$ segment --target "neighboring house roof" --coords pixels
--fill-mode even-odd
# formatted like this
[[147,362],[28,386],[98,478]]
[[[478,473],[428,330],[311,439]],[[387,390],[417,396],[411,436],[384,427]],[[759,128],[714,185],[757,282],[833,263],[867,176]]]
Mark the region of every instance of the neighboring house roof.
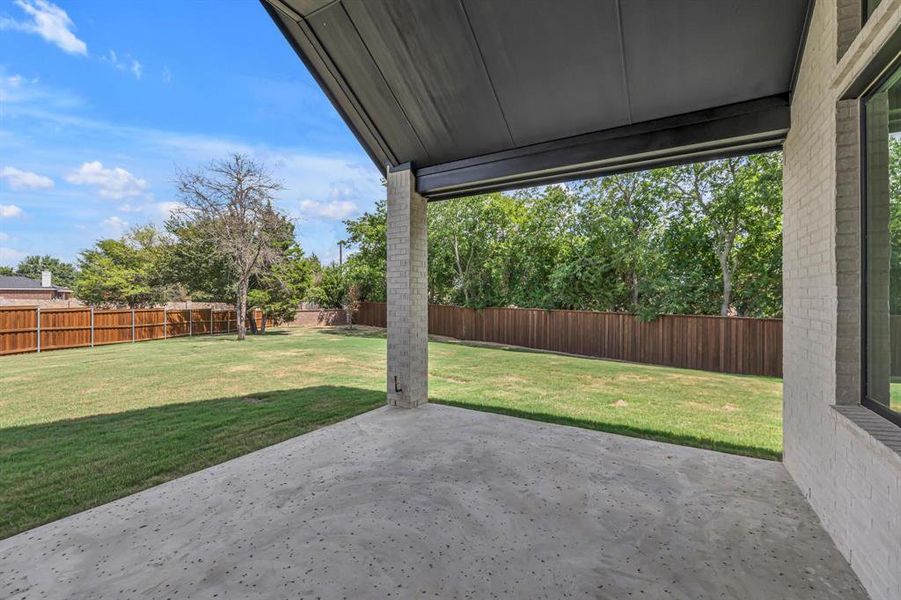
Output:
[[52,286],[45,288],[42,286],[41,281],[21,276],[0,276],[0,290],[35,290],[52,289],[56,291],[68,292],[72,291],[66,287],[56,286]]

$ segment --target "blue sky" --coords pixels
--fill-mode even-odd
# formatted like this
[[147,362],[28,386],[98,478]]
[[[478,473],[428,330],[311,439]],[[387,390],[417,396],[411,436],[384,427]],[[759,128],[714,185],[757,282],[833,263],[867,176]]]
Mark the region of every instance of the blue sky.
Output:
[[120,236],[129,227],[150,222],[161,223],[177,201],[171,181],[176,168],[194,168],[235,151],[247,153],[265,163],[286,188],[279,200],[282,209],[296,219],[298,239],[308,252],[315,252],[326,261],[335,260],[344,229],[341,220],[368,211],[383,193],[380,175],[258,2],[254,0],[214,1],[155,0],[151,2],[0,0],[0,264],[13,265],[27,254],[50,254],[70,261],[97,239]]

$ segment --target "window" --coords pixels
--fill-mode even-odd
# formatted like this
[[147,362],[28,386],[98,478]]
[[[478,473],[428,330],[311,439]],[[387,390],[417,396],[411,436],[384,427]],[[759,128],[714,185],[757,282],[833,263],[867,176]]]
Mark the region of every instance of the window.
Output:
[[864,23],[874,11],[880,2],[882,0],[863,0],[864,4]]
[[865,136],[864,203],[864,278],[865,350],[864,405],[901,424],[901,68],[897,68],[864,99]]

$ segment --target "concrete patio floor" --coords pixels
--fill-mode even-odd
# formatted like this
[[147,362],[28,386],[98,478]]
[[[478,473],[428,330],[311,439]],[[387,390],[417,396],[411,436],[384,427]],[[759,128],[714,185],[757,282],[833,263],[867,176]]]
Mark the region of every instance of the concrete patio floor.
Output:
[[788,599],[867,598],[855,576],[823,530],[781,464],[445,406],[429,405],[415,411],[383,408],[36,529],[0,542],[0,597],[5,598],[563,598],[731,598]]

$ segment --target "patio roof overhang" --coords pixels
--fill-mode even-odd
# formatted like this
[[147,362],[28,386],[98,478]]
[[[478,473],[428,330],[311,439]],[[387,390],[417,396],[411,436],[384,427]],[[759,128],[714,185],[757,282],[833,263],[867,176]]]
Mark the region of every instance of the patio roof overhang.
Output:
[[417,176],[417,191],[432,200],[779,148],[790,126],[790,97],[804,36],[810,0],[675,0],[663,3],[652,0],[491,0],[260,0],[381,171],[410,163]]

